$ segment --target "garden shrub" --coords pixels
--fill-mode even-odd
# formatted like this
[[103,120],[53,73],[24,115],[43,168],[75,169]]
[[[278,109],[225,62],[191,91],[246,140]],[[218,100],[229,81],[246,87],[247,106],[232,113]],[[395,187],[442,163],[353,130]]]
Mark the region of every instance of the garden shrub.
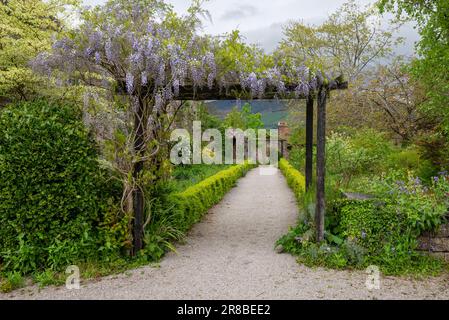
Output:
[[145,229],[145,246],[139,257],[148,261],[159,261],[167,251],[175,251],[173,243],[182,239],[186,231],[190,229],[192,225],[200,220],[210,207],[219,202],[228,191],[234,186],[235,182],[254,166],[246,163],[234,166],[226,165],[199,165],[176,167],[174,175],[177,181],[161,181],[151,186],[151,192],[148,192],[147,207],[147,213],[150,217],[149,222]]
[[[328,201],[325,219],[325,242],[315,244],[313,235],[315,230],[313,223],[300,220],[298,225],[277,241],[286,251],[296,255],[301,263],[312,266],[325,266],[335,268],[361,268],[376,263],[385,274],[397,274],[418,273],[435,274],[442,270],[442,262],[423,255],[416,251],[417,245],[417,238],[423,231],[436,229],[444,220],[444,216],[449,207],[449,179],[445,172],[434,178],[431,185],[425,185],[418,179],[411,175],[404,181],[397,178],[402,173],[392,172],[392,176],[383,176],[366,182],[364,190],[372,193],[375,197],[367,200],[335,199]],[[309,193],[304,193],[301,197],[306,198]],[[308,211],[303,206],[302,211]]]
[[[427,257],[416,251],[418,243],[416,238],[425,230],[429,230],[438,226],[445,211],[441,211],[438,216],[438,221],[434,220],[436,216],[431,217],[417,207],[410,211],[401,204],[394,195],[380,200],[375,199],[369,200],[340,200],[338,205],[333,208],[339,216],[339,225],[334,229],[341,237],[358,245],[364,249],[364,266],[371,264],[379,265],[384,272],[390,274],[413,273],[434,273],[441,270],[442,264]],[[417,216],[418,218],[423,224],[416,224]]]
[[354,200],[340,199],[333,209],[337,209],[338,220],[338,225],[339,233],[347,238],[359,241],[366,246],[375,245],[386,240],[387,235],[400,233],[400,228],[404,219],[398,214],[387,204],[377,199],[371,200]]
[[411,171],[415,172],[417,176],[426,181],[430,181],[433,176],[437,175],[438,171],[432,164],[429,160],[423,158],[419,149],[413,146],[391,153],[387,161],[388,168],[405,172]]
[[15,289],[17,289],[23,287],[25,283],[24,279],[20,273],[16,271],[12,271],[14,272],[8,272],[4,275],[4,279],[0,279],[0,292],[9,292]]
[[373,174],[384,171],[385,167],[386,161],[393,150],[393,145],[384,136],[384,135],[373,130],[364,130],[351,136],[334,132],[327,138],[326,151],[326,173],[336,181],[337,185],[347,187],[355,177],[362,175]]
[[103,213],[107,207],[106,196],[112,192],[113,184],[104,182],[104,178],[98,165],[96,151],[76,109],[71,106],[53,104],[45,101],[36,101],[8,107],[0,112],[0,265],[2,271],[14,270],[24,274],[49,268],[56,269],[64,268],[78,260],[96,256],[99,244],[97,228],[103,223]]
[[228,169],[223,170],[212,176],[188,188],[184,191],[170,196],[169,202],[174,208],[175,223],[177,228],[182,231],[186,231],[195,223],[199,221],[209,208],[220,201],[223,197],[235,184],[238,179],[246,174],[246,172],[255,166],[247,163],[233,166]]
[[279,168],[286,178],[288,184],[292,189],[298,202],[302,201],[302,197],[305,191],[305,177],[297,170],[286,160],[282,158],[279,162]]
[[181,164],[176,166],[172,172],[172,179],[173,189],[178,192],[182,192],[189,187],[196,184],[209,177],[221,171],[230,167],[230,165],[223,164],[219,165],[198,164],[194,165],[185,165]]
[[400,235],[407,232],[406,217],[396,210],[395,206],[376,199],[370,200],[351,200],[343,199],[333,208],[337,210],[335,214],[339,215],[337,220],[338,224],[333,231],[345,238],[357,243],[367,249],[369,254],[379,254],[379,250],[381,250],[384,244],[390,243]]

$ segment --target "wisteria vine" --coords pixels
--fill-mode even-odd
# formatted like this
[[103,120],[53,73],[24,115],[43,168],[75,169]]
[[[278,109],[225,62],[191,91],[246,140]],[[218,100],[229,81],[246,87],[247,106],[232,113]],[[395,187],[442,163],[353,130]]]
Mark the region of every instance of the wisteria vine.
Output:
[[[177,98],[180,92],[180,87],[191,84],[194,89],[206,87],[210,89],[216,86],[221,90],[226,90],[231,85],[239,84],[252,97],[262,97],[268,88],[274,89],[280,97],[286,94],[294,94],[297,98],[308,95],[310,91],[315,90],[325,77],[319,72],[313,72],[303,65],[296,67],[281,61],[261,72],[245,72],[243,67],[233,70],[227,70],[222,65],[217,65],[215,53],[221,44],[218,40],[196,34],[195,28],[188,30],[171,29],[167,20],[172,18],[170,14],[161,20],[150,8],[141,5],[140,1],[131,1],[134,5],[124,8],[119,2],[111,3],[95,13],[94,19],[84,22],[72,36],[58,40],[54,43],[52,52],[40,54],[33,62],[35,69],[51,76],[57,70],[62,71],[66,74],[80,76],[92,84],[112,87],[113,82],[118,83],[126,93],[132,96],[141,96],[151,100],[156,110],[160,110],[162,106]],[[178,17],[182,26],[191,24],[192,16]],[[256,54],[253,58],[256,67],[259,62]],[[236,66],[243,66],[239,61]]]

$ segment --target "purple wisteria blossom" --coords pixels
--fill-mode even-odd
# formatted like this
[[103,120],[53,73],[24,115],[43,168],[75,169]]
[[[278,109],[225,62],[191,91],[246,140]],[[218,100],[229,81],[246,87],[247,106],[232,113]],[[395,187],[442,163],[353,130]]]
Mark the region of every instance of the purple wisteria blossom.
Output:
[[[223,59],[217,55],[223,45],[228,45],[220,39],[196,34],[198,21],[190,15],[176,17],[180,26],[188,26],[172,31],[164,19],[174,19],[169,9],[141,5],[139,0],[131,0],[126,3],[111,1],[99,10],[90,11],[91,20],[83,21],[72,36],[55,41],[51,52],[40,54],[33,63],[37,70],[50,76],[56,69],[74,77],[82,74],[82,79],[91,85],[107,85],[116,84],[120,92],[130,95],[142,94],[158,108],[177,98],[182,86],[191,85],[194,89],[206,86],[211,89],[218,85],[219,91],[226,90],[232,85],[240,84],[252,98],[262,98],[267,90],[274,91],[280,96],[290,94],[298,98],[306,96],[312,91],[316,90],[326,76],[321,72],[314,72],[303,65],[291,65],[280,58],[268,67],[263,65],[264,61],[256,50],[253,54],[249,46],[241,61],[235,61],[235,67],[229,70],[228,63],[220,64]],[[244,64],[250,61],[255,64],[249,68]]]

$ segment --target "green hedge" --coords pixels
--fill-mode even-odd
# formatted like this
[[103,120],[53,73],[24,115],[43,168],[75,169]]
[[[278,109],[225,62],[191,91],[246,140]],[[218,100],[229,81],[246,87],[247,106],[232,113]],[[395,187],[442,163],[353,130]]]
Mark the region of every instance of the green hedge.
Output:
[[80,118],[80,114],[73,106],[57,105],[42,101],[38,101],[8,107],[0,112],[0,271],[17,271],[24,274],[48,268],[59,269],[71,264],[78,259],[97,254],[97,228],[102,220],[106,204],[106,186],[97,162],[97,153]]
[[286,160],[281,158],[279,162],[279,167],[281,171],[286,178],[288,184],[292,189],[298,202],[302,203],[302,198],[305,191],[305,177]]
[[202,217],[210,208],[221,200],[224,196],[235,184],[238,179],[246,174],[247,171],[254,167],[253,165],[246,163],[231,167],[216,174],[187,189],[181,193],[177,193],[169,197],[169,201],[174,207],[174,211],[177,217],[177,224],[181,227],[182,231],[186,231],[195,223],[199,221]]

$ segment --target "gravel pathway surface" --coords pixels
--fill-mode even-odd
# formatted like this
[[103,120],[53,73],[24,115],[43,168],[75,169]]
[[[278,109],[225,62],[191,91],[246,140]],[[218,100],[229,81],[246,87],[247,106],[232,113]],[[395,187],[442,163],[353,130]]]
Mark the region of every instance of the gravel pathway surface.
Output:
[[422,280],[416,280],[388,277],[381,277],[380,290],[368,290],[365,285],[367,274],[360,271],[355,272],[308,268],[298,264],[290,254],[277,254],[274,249],[274,242],[294,224],[297,216],[297,208],[294,197],[281,173],[276,170],[274,175],[261,175],[259,168],[251,171],[226,195],[224,199],[209,212],[189,233],[186,243],[178,246],[177,253],[169,253],[162,261],[159,267],[146,266],[120,274],[99,279],[83,281],[80,290],[68,290],[64,287],[47,287],[40,290],[35,286],[26,287],[7,294],[0,294],[0,299],[405,299],[449,299],[449,279],[447,275],[441,277]]

